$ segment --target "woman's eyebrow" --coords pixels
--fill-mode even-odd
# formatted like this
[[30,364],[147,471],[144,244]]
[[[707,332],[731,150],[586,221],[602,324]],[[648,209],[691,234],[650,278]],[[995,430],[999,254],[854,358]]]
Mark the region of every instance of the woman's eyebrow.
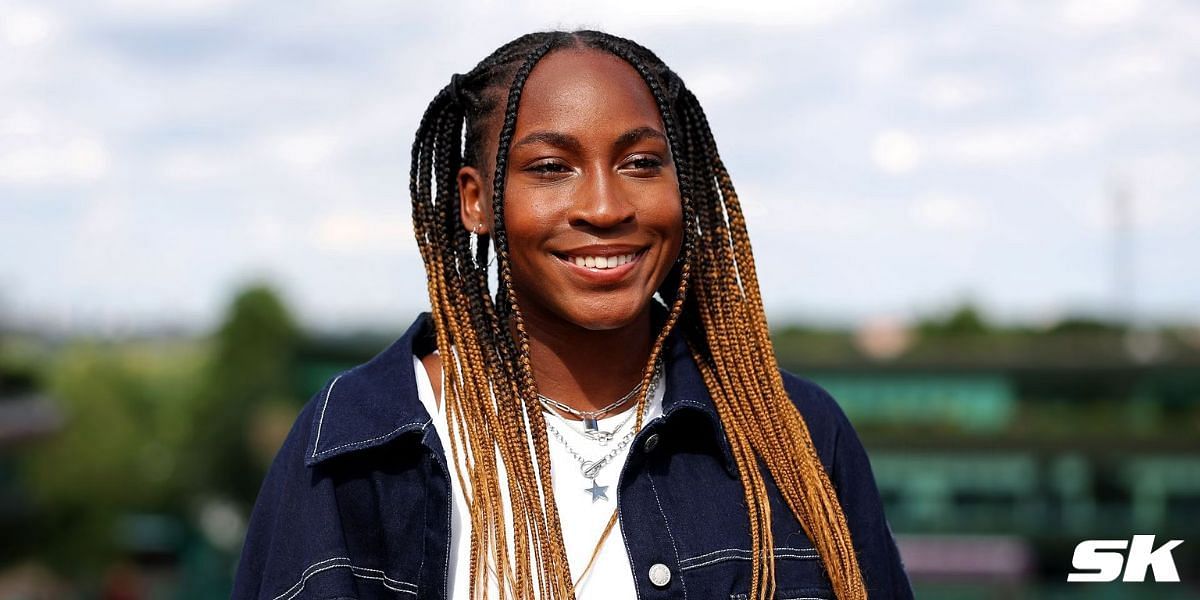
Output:
[[578,139],[568,134],[550,131],[536,131],[524,137],[513,144],[513,148],[531,144],[542,143],[548,144],[566,150],[578,153],[582,147]]
[[635,143],[646,139],[655,138],[667,142],[666,136],[657,129],[649,126],[642,126],[630,130],[622,134],[614,141],[613,146],[616,149],[623,149]]
[[[579,139],[569,134],[552,131],[534,131],[513,144],[512,148],[540,143],[546,144],[576,153],[581,152],[582,145]],[[657,139],[667,142],[666,136],[656,128],[648,126],[642,126],[628,130],[617,137],[613,143],[613,147],[618,150],[623,149],[640,141],[648,139]]]

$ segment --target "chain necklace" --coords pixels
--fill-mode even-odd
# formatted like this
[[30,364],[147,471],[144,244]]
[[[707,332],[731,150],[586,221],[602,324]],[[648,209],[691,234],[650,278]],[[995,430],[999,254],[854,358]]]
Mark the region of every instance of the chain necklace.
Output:
[[636,396],[641,389],[642,385],[640,380],[636,386],[622,397],[602,408],[590,411],[580,410],[541,394],[537,395],[542,404],[572,415],[582,420],[588,430],[597,430],[599,418],[623,405]]
[[547,410],[547,412],[563,425],[567,429],[576,434],[589,440],[597,442],[602,446],[607,446],[617,432],[624,428],[636,414],[637,410],[629,410],[626,417],[610,431],[599,429],[599,424],[597,421],[597,428],[580,430],[570,421],[553,410]]
[[[632,427],[608,453],[598,459],[590,460],[574,449],[558,429],[547,421],[546,426],[548,431],[560,442],[569,453],[580,465],[580,471],[583,477],[591,481],[591,487],[583,490],[592,494],[593,503],[602,499],[608,501],[606,491],[609,486],[601,486],[596,480],[602,469],[610,463],[620,452],[626,448],[636,435],[637,429]],[[649,409],[661,372],[661,361],[657,361],[655,367],[647,393],[647,401],[643,409],[643,416]],[[627,417],[625,421],[615,430],[613,434],[631,420]]]

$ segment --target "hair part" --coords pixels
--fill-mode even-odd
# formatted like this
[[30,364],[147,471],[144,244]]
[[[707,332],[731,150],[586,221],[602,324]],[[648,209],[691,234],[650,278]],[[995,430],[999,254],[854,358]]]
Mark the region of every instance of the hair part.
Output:
[[[525,323],[514,292],[504,215],[507,160],[524,83],[542,57],[565,48],[584,48],[611,54],[629,63],[646,82],[658,106],[677,168],[684,224],[682,257],[657,291],[670,307],[643,373],[636,425],[639,429],[649,384],[668,333],[681,326],[724,426],[743,485],[752,542],[752,599],[774,596],[773,538],[766,482],[768,475],[817,549],[838,598],[860,600],[867,597],[846,520],[832,484],[819,459],[804,420],[784,388],[771,343],[744,218],[732,182],[718,154],[709,123],[695,96],[653,52],[629,40],[596,31],[528,33],[503,46],[437,93],[422,118],[413,147],[410,186],[415,234],[426,268],[429,294],[446,384],[443,388],[455,473],[470,503],[470,576],[472,596],[486,588],[490,562],[503,598],[575,598],[550,476],[548,438],[538,405]],[[473,236],[460,222],[457,173],[464,164],[492,174],[493,233]],[[496,298],[490,292],[488,256],[494,247],[498,276]],[[502,502],[507,492],[514,522],[506,523]],[[485,153],[495,132],[496,153],[490,166]],[[503,482],[497,474],[501,463],[509,475]],[[464,457],[466,476],[458,467],[458,456]]]

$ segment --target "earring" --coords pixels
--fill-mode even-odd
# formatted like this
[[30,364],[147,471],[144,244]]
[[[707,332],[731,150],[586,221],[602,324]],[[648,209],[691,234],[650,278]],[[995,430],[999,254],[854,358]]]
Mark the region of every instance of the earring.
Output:
[[472,232],[476,235],[480,235],[480,232],[482,228],[482,224],[481,223],[477,223],[472,227]]

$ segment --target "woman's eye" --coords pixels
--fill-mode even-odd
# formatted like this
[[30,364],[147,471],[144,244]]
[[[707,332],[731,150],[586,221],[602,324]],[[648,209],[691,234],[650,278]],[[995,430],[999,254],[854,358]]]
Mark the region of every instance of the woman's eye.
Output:
[[662,168],[663,164],[659,158],[652,156],[635,156],[626,162],[624,168],[636,171],[640,174],[652,174],[656,173]]
[[529,166],[526,170],[535,174],[542,175],[553,175],[571,172],[570,167],[559,162],[547,161],[533,164]]

